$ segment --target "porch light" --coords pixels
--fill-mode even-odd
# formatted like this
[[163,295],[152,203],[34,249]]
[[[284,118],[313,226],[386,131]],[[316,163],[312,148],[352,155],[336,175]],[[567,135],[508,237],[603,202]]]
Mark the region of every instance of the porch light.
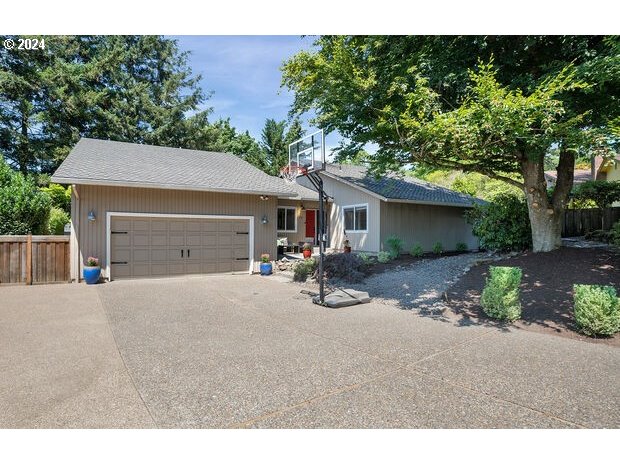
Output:
[[260,198],[261,200],[265,201],[269,200],[269,196],[265,195],[261,195]]
[[263,215],[261,219],[261,223],[264,224],[268,224],[268,219],[267,215]]
[[90,210],[88,214],[88,220],[92,222],[94,222],[96,220],[96,216],[94,210]]

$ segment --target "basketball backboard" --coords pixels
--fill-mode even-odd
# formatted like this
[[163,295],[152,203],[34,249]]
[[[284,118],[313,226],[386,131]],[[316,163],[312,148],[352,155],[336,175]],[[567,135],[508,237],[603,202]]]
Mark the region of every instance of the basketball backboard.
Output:
[[290,175],[299,176],[303,176],[313,172],[321,171],[325,169],[325,139],[323,129],[303,137],[293,142],[289,146],[289,163],[285,170]]

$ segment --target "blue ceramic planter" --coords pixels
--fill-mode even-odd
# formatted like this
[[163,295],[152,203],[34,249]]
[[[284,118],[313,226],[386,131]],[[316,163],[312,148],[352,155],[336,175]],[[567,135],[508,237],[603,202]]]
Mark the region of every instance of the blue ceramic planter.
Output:
[[99,266],[95,267],[89,266],[84,266],[83,271],[83,278],[87,284],[94,284],[98,283],[101,274],[101,270]]
[[270,263],[261,263],[260,266],[260,274],[263,275],[268,275],[272,274],[272,264]]

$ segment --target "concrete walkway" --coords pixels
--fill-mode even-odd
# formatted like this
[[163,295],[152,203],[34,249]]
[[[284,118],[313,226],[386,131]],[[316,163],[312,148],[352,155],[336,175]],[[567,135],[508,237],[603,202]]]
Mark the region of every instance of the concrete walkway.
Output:
[[206,277],[115,282],[98,286],[48,286],[0,289],[0,367],[11,376],[0,379],[0,426],[33,427],[127,426],[146,427],[262,427],[291,428],[309,427],[390,428],[540,427],[545,428],[620,427],[620,349],[526,331],[491,328],[475,325],[461,326],[377,303],[335,310],[315,306],[292,285],[257,276]]

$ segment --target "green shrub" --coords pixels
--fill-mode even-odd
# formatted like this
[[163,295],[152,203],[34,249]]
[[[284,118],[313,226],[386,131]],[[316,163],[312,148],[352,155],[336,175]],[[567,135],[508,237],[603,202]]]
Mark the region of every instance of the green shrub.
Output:
[[620,220],[613,225],[609,233],[609,235],[610,243],[619,247],[620,247]]
[[52,206],[60,209],[64,211],[68,214],[70,214],[71,208],[71,187],[64,188],[62,185],[51,183],[49,186],[41,188],[42,191],[49,195],[52,203]]
[[608,286],[586,285],[574,285],[574,313],[577,324],[583,333],[590,336],[603,335],[613,335],[620,330],[620,302],[616,294],[615,288]]
[[420,244],[416,244],[411,248],[410,253],[411,255],[415,257],[419,257],[423,256],[423,249],[421,245]]
[[402,253],[403,247],[403,240],[396,235],[392,235],[386,239],[387,252],[388,251],[392,259],[396,259]]
[[389,252],[381,251],[380,251],[377,256],[377,258],[378,262],[383,263],[387,263],[392,260],[392,257],[390,253]]
[[64,235],[64,225],[70,222],[70,216],[65,211],[61,209],[56,207],[52,207],[50,213],[48,223],[48,233],[54,235]]
[[466,243],[462,242],[458,242],[456,245],[456,251],[460,252],[464,252],[468,251],[468,247]]
[[486,281],[486,284],[481,297],[481,304],[484,312],[490,317],[502,320],[514,321],[520,317],[521,313],[521,307],[519,295],[519,286],[521,281],[522,273],[521,269],[517,267],[501,267],[491,266],[489,269],[489,277]]
[[466,218],[473,227],[473,232],[480,240],[480,244],[484,249],[501,251],[522,250],[529,248],[532,242],[530,224],[526,203],[523,196],[504,193],[496,196],[488,205],[477,205],[466,214]]
[[433,248],[432,249],[435,254],[442,254],[443,252],[443,246],[441,242],[436,242],[433,246]]
[[12,235],[35,234],[46,234],[51,204],[50,197],[39,189],[31,177],[26,177],[20,173],[12,170],[0,156],[0,234]]
[[317,266],[317,261],[313,258],[309,258],[311,259],[301,260],[295,263],[293,267],[294,281],[305,282],[309,276],[313,274]]
[[364,252],[361,252],[357,254],[357,255],[365,265],[369,265],[373,263],[374,263],[374,258],[370,255],[369,254]]

